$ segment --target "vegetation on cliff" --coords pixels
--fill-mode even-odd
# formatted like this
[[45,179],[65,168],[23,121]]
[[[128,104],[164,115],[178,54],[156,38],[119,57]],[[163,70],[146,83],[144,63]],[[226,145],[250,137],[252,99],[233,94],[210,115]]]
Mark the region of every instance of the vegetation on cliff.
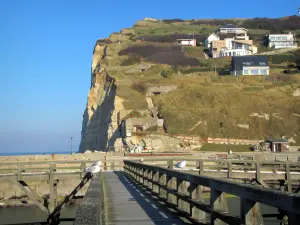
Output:
[[[147,87],[161,85],[177,85],[177,89],[166,94],[153,97],[154,103],[165,120],[167,132],[197,135],[204,137],[256,138],[275,137],[283,136],[292,137],[300,144],[300,97],[291,95],[300,85],[299,61],[300,51],[288,52],[268,57],[271,68],[271,75],[267,77],[234,77],[227,75],[231,59],[227,58],[215,59],[206,59],[203,43],[205,38],[220,26],[229,23],[239,25],[249,29],[249,35],[261,51],[270,51],[263,44],[264,37],[269,33],[294,31],[300,28],[300,17],[293,16],[284,18],[274,19],[261,18],[249,19],[221,20],[192,20],[186,21],[178,19],[170,20],[145,20],[139,21],[131,28],[124,29],[120,32],[111,34],[109,38],[97,41],[96,45],[106,46],[106,56],[101,62],[101,66],[111,77],[115,78],[117,87],[116,94],[124,99],[125,109],[140,110],[147,109],[145,94]],[[177,38],[190,38],[194,36],[197,40],[197,48],[186,47],[182,48],[174,43]],[[249,124],[249,129],[241,128],[238,124]],[[192,129],[198,122],[199,125]]]

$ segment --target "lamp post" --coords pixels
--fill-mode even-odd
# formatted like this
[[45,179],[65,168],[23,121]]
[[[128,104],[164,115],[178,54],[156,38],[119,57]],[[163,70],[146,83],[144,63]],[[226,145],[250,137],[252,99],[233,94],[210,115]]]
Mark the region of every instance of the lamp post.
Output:
[[70,145],[71,155],[72,153],[72,141],[73,137],[71,137],[70,140]]

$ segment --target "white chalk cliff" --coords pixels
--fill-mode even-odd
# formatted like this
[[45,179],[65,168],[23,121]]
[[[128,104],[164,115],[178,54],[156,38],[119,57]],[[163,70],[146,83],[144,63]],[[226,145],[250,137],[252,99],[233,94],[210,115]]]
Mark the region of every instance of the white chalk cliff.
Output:
[[106,47],[102,45],[96,44],[92,62],[91,75],[91,85],[87,101],[87,105],[83,117],[80,147],[79,148],[79,152],[84,152],[87,150],[91,150],[104,151],[108,150],[109,146],[118,148],[122,145],[122,141],[118,127],[117,117],[119,111],[123,109],[123,105],[121,99],[116,96],[116,87],[114,78],[110,77],[105,70],[106,69],[101,68],[101,62],[106,56]]

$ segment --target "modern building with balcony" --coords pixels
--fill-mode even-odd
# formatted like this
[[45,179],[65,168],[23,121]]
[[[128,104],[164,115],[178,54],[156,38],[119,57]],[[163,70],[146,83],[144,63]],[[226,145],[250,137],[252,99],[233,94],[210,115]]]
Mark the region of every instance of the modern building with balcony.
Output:
[[274,47],[275,49],[286,48],[295,48],[297,47],[297,43],[295,43],[295,40],[293,35],[291,32],[288,34],[270,34],[268,37],[268,42],[269,40],[268,47],[270,48]]
[[220,28],[220,33],[231,33],[240,34],[247,33],[248,30],[244,28],[240,27],[236,27],[236,26],[232,24],[228,24]]
[[229,49],[229,48],[222,49],[220,53],[220,57],[235,56],[241,56],[252,55],[256,53],[257,53],[257,47],[253,45],[253,41],[251,40],[233,40],[232,43],[232,48]]

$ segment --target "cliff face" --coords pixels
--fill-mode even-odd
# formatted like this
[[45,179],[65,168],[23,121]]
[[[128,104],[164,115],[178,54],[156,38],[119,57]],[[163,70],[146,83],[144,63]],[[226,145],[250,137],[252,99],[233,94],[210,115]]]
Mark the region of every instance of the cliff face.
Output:
[[91,85],[88,97],[87,106],[84,113],[83,118],[80,147],[79,148],[79,152],[83,152],[87,150],[93,150],[102,151],[107,150],[108,146],[117,147],[121,147],[121,140],[117,122],[117,115],[120,110],[122,110],[122,106],[120,98],[116,97],[116,87],[114,78],[110,77],[102,67],[101,69],[101,62],[106,56],[106,46],[95,45],[92,67]]

